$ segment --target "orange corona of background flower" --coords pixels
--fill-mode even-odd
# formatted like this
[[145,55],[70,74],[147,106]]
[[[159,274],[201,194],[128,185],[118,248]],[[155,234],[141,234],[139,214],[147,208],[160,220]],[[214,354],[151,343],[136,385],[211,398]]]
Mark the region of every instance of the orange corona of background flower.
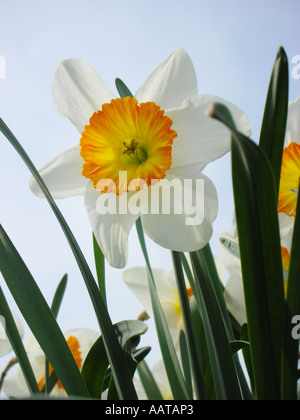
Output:
[[300,170],[300,145],[294,142],[292,142],[285,148],[283,153],[281,173],[280,186],[278,206],[278,212],[283,212],[290,216],[295,216],[296,211],[298,188],[299,188]]

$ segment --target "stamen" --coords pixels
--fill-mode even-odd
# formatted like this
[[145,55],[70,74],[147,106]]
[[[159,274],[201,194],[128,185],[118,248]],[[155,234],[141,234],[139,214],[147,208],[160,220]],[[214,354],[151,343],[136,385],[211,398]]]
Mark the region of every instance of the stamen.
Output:
[[135,141],[135,139],[132,139],[130,145],[127,144],[129,143],[123,142],[124,147],[125,145],[125,149],[122,153],[130,156],[132,154],[136,155],[137,150],[138,142]]

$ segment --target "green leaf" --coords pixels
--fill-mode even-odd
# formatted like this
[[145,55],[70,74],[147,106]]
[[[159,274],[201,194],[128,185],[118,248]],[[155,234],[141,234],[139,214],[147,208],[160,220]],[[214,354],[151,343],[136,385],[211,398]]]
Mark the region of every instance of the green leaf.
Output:
[[132,99],[133,95],[129,89],[121,79],[117,78],[115,80],[116,87],[121,98],[130,97],[131,97]]
[[[191,369],[190,357],[187,343],[186,336],[184,330],[180,330],[179,343],[180,349],[181,363],[182,367],[188,392],[189,394],[189,398],[190,400],[194,399],[193,394],[193,385]],[[196,388],[195,386],[195,391],[197,391]],[[204,382],[203,384],[203,389],[204,387]]]
[[59,284],[56,290],[51,306],[51,310],[55,318],[57,318],[58,314],[62,301],[66,288],[68,279],[68,275],[66,274],[65,274]]
[[261,148],[233,128],[224,111],[224,105],[215,104],[212,115],[227,125],[232,134],[232,174],[235,206],[245,297],[248,327],[256,394],[256,399],[280,399],[281,369],[281,355],[283,335],[284,315],[284,291],[282,269],[281,250],[277,209],[277,193],[273,171],[267,156]]
[[0,227],[0,270],[9,289],[24,318],[59,378],[68,394],[88,397],[89,395],[72,354],[62,333],[51,311],[32,276],[12,243],[1,225]]
[[281,169],[282,155],[284,143],[287,118],[288,108],[289,82],[289,77],[288,60],[284,49],[280,47],[277,54],[273,68],[268,91],[260,137],[259,145],[266,153],[270,161],[274,173],[276,188],[279,192],[280,175]]
[[209,354],[207,345],[207,341],[205,336],[205,332],[202,318],[200,313],[199,306],[194,293],[190,298],[190,303],[191,311],[194,327],[197,346],[201,363],[201,368],[202,372],[206,372],[208,366],[210,362]]
[[233,341],[234,336],[231,322],[228,310],[226,304],[224,296],[224,290],[219,277],[217,270],[212,252],[209,244],[198,251],[199,256],[202,262],[209,277],[211,285],[214,291],[215,296],[220,310],[227,333],[228,338]]
[[[212,369],[211,364],[209,364],[205,375],[205,381],[206,387],[208,392],[209,400],[216,400],[217,398],[216,392],[213,379]],[[237,340],[236,340],[229,342],[233,357],[239,350],[249,347],[249,343],[247,341]]]
[[197,399],[206,399],[205,387],[204,382],[203,373],[201,369],[201,363],[196,344],[196,340],[193,321],[188,297],[186,289],[186,285],[182,267],[181,262],[180,254],[172,250],[172,257],[175,275],[179,297],[183,320],[184,326],[184,330],[187,342],[188,352],[190,360],[191,370],[195,388],[195,391]]
[[196,283],[196,292],[201,305],[201,312],[209,353],[216,393],[218,400],[241,400],[241,395],[240,388],[228,339],[220,308],[210,281],[209,275],[204,264],[200,257],[198,252],[191,252],[190,255]]
[[[51,306],[51,310],[55,318],[56,320],[58,315],[58,314],[62,301],[65,291],[67,283],[67,278],[68,278],[67,274],[65,274],[59,284],[56,290]],[[51,375],[49,373],[50,365],[47,359],[45,361],[45,382],[44,386],[41,390],[41,392],[44,392],[50,394],[50,393],[56,384],[58,379],[56,373],[53,371]]]
[[299,346],[299,339],[298,339],[292,335],[293,323],[293,318],[300,315],[300,242],[300,199],[298,194],[297,206],[292,243],[290,258],[290,264],[288,274],[288,283],[286,305],[285,332],[283,350],[282,373],[282,399],[287,400],[297,400],[297,394],[298,368]]
[[141,361],[143,362],[139,363],[137,368],[139,376],[147,396],[149,400],[162,400],[164,399],[151,371],[145,361]]
[[140,336],[146,332],[148,328],[147,324],[142,321],[138,320],[128,320],[122,321],[114,325],[118,339],[122,348],[130,352],[136,347],[137,343],[136,338],[139,341]]
[[[103,338],[101,335],[96,341],[90,350],[86,358],[82,368],[82,375],[92,397],[97,399],[101,398],[101,394],[103,390],[103,386],[109,365],[109,360],[106,353]],[[147,326],[144,322],[132,320],[134,321],[123,321],[114,325],[118,339],[123,350],[131,354],[135,344],[138,342],[134,339],[147,331]]]
[[36,168],[23,148],[11,131],[0,117],[0,130],[18,153],[39,185],[43,193],[58,221],[66,237],[80,270],[88,292],[90,296],[103,338],[106,349],[120,398],[127,399],[133,399],[137,398],[135,389],[129,371],[125,362],[122,350],[119,344],[110,318],[101,295],[91,271],[77,242],[72,232],[55,202]]
[[104,378],[109,364],[108,358],[106,353],[105,346],[101,335],[96,341],[90,350],[84,362],[81,373],[84,380],[92,398],[100,399],[102,391]]
[[[144,322],[137,320],[131,320],[129,321],[124,321],[120,322],[115,325],[116,332],[120,342],[120,344],[124,352],[126,362],[132,377],[133,378],[138,364],[137,360],[134,358],[133,353],[140,341],[140,335],[145,333],[148,327]],[[111,377],[107,398],[109,400],[118,400],[118,396],[113,377]]]
[[[217,270],[214,258],[209,244],[198,251],[198,253],[209,277],[211,286],[212,286],[220,311],[229,341],[233,341],[235,338],[233,326],[234,326],[234,322],[232,320],[227,308],[224,296],[224,288],[220,280]],[[234,362],[243,397],[243,399],[252,399],[248,384],[246,379],[238,357],[234,355]]]
[[146,247],[142,224],[140,218],[136,222],[136,226],[139,239],[148,272],[148,281],[155,324],[160,346],[169,382],[173,395],[174,399],[188,399],[189,397],[183,374],[177,357],[175,348],[169,330],[158,296],[152,271]]
[[249,343],[248,341],[244,340],[234,340],[229,343],[233,354],[237,353],[240,350],[246,348],[248,348],[250,344]]
[[[137,361],[138,365],[139,367],[139,365],[149,353],[151,351],[151,347],[147,346],[133,351],[132,354],[133,358]],[[103,391],[107,389],[109,386],[111,382],[111,371],[110,366],[107,370],[104,380],[103,385]]]
[[[16,356],[21,369],[25,379],[26,383],[31,394],[40,393],[40,391],[33,371],[21,338],[13,317],[3,292],[0,287],[0,314],[5,318],[6,333]],[[2,382],[4,378],[4,376],[1,379],[0,391],[1,389]]]
[[102,296],[102,298],[107,308],[106,290],[105,279],[105,259],[104,255],[101,250],[97,241],[94,234],[93,235],[93,246],[95,263],[98,282],[99,289]]

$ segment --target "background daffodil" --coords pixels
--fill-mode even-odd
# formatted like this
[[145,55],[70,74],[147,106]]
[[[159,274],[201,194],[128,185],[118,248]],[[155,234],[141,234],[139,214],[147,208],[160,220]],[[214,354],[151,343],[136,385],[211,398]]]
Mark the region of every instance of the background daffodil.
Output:
[[[6,333],[5,326],[5,321],[4,317],[0,317],[0,357],[2,357],[6,355],[12,351],[12,347]],[[13,313],[13,317],[17,327],[19,333],[22,338],[24,333],[23,326],[17,315]]]
[[[179,341],[180,331],[183,330],[183,321],[178,291],[176,283],[175,275],[173,270],[168,271],[157,268],[152,269],[158,295],[170,332],[172,338],[176,349],[179,350]],[[147,269],[143,267],[135,267],[124,270],[123,275],[123,279],[125,283],[136,297],[137,297],[150,317],[153,317],[153,313],[148,284],[148,278]],[[193,293],[186,279],[186,287],[188,296],[191,297]]]
[[[78,367],[81,370],[85,359],[90,349],[99,336],[98,332],[85,328],[79,328],[67,331],[64,335]],[[46,367],[45,360],[45,356],[36,340],[34,336],[30,336],[27,341],[25,347],[40,390],[42,390],[45,384],[45,371]],[[15,371],[7,376],[4,381],[3,388],[4,393],[9,397],[16,397],[16,398],[28,396],[30,395],[26,382],[20,367],[18,367]],[[51,396],[66,396],[66,393],[60,381],[57,382],[51,392]],[[54,370],[49,365],[49,375]]]
[[289,260],[291,249],[292,236],[294,227],[296,206],[300,179],[300,96],[294,101],[289,103],[287,124],[282,161],[278,207],[280,227],[281,231],[282,245],[285,249],[285,254],[284,267],[287,271],[289,264]]

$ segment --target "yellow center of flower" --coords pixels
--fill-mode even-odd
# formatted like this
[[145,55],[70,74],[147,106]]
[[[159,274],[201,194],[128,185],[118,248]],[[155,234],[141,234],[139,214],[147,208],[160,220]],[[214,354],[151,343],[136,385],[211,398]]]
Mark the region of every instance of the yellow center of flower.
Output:
[[[67,339],[67,343],[72,353],[77,365],[80,370],[82,366],[82,361],[79,342],[77,338],[75,336],[71,336]],[[45,385],[45,376],[43,376],[38,383],[38,386],[41,391]],[[63,388],[63,387],[60,381],[58,380],[56,384],[59,388]],[[53,371],[53,369],[51,365],[49,367],[49,374],[50,376]]]
[[[152,180],[163,179],[172,162],[172,150],[173,140],[178,134],[171,128],[173,121],[153,102],[140,103],[134,98],[127,97],[114,99],[109,103],[104,104],[101,111],[94,112],[82,135],[80,142],[81,150],[80,154],[84,160],[82,175],[90,179],[93,183],[94,188],[99,189],[102,193],[109,192],[114,192],[118,195],[128,191],[129,184],[134,180],[140,180],[150,186]],[[104,191],[101,187],[101,180],[111,180],[111,184]]]
[[296,210],[297,198],[299,185],[300,171],[300,145],[294,142],[292,142],[289,146],[285,148],[283,152],[280,185],[278,207],[278,212],[283,212],[290,216],[295,216]]

